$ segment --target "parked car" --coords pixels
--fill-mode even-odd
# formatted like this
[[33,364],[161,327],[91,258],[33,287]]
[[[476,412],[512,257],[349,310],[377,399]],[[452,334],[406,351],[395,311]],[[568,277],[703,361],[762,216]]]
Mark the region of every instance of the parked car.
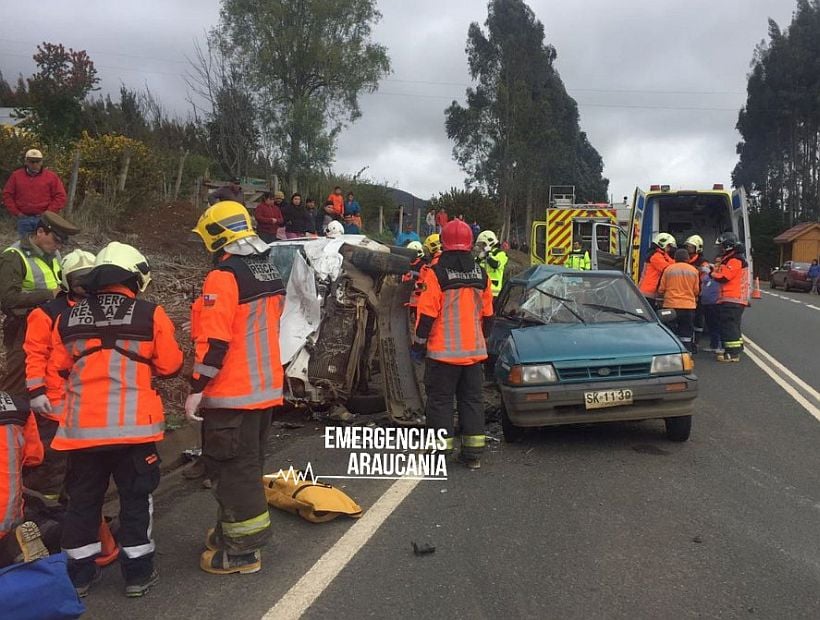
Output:
[[613,271],[573,271],[562,267],[541,265],[527,270],[510,280],[501,294],[489,336],[489,352],[495,361],[494,374],[500,388],[502,427],[505,441],[517,441],[525,428],[603,422],[664,418],[668,438],[673,441],[686,441],[690,436],[694,401],[699,391],[692,357],[659,316],[668,321],[674,318],[674,311],[666,310],[656,314],[634,284],[624,273]]
[[785,291],[793,290],[810,291],[812,282],[808,277],[809,263],[790,261],[786,261],[783,265],[773,270],[770,276],[770,288],[775,289],[780,287]]

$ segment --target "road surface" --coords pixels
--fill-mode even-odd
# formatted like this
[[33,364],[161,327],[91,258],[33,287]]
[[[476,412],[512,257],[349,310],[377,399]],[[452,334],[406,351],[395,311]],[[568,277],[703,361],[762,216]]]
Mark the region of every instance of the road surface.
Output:
[[[766,292],[744,316],[744,333],[755,345],[739,365],[720,365],[705,354],[697,355],[700,395],[691,441],[680,445],[666,441],[660,421],[535,432],[520,444],[493,443],[480,471],[471,472],[453,463],[447,482],[338,481],[367,510],[360,523],[345,518],[315,526],[287,513],[271,512],[276,534],[263,556],[263,571],[252,576],[210,576],[197,568],[203,538],[215,515],[215,503],[199,483],[171,475],[157,499],[155,528],[161,583],[141,600],[124,599],[119,571],[110,567],[87,600],[90,618],[195,618],[199,619],[320,618],[817,618],[820,613],[820,446],[818,347],[820,340],[820,298],[801,293]],[[270,470],[311,463],[316,474],[344,474],[348,453],[324,449],[319,432],[310,422],[305,429],[282,430],[271,441]],[[413,554],[411,542],[432,544],[436,553],[420,557]]]

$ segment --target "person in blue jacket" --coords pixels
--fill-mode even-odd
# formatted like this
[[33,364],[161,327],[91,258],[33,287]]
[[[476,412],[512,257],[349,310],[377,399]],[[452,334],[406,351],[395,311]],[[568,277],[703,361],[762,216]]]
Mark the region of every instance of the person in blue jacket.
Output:
[[417,233],[415,232],[413,224],[411,221],[405,221],[404,226],[404,231],[397,235],[395,239],[395,244],[399,246],[405,246],[413,241],[421,241]]
[[811,264],[808,271],[807,277],[811,283],[811,287],[809,291],[810,295],[811,294],[815,293],[820,294],[820,288],[818,285],[820,282],[820,264],[818,264],[818,260],[814,259]]

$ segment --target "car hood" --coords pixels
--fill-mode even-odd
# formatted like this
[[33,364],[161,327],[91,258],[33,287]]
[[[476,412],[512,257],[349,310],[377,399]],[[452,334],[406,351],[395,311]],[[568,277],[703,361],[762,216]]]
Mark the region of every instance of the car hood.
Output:
[[511,333],[515,346],[519,363],[558,362],[572,360],[585,360],[639,357],[681,352],[681,347],[673,335],[662,324],[654,322],[611,323],[590,325],[583,324],[531,326],[512,330]]

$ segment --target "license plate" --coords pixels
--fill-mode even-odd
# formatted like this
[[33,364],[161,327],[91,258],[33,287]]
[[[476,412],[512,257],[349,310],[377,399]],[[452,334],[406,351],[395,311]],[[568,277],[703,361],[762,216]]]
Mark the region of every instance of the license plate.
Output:
[[585,409],[596,409],[631,404],[633,403],[633,393],[631,389],[617,389],[611,390],[588,392],[584,392]]

